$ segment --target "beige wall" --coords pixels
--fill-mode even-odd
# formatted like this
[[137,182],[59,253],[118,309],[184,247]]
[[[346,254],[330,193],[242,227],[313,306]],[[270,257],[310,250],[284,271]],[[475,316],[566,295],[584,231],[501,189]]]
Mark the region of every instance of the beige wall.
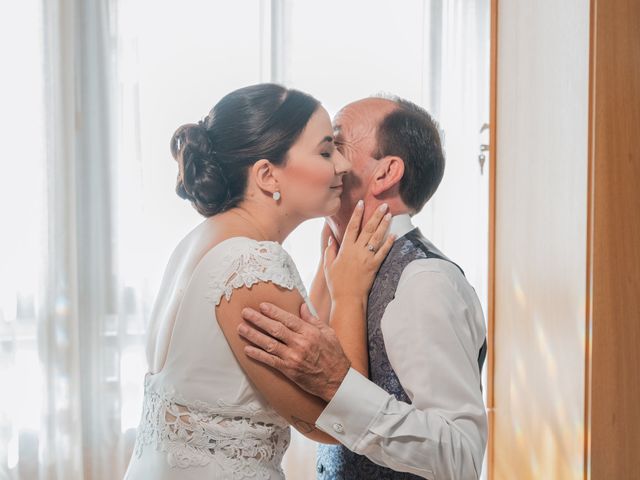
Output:
[[495,290],[492,472],[493,479],[582,479],[584,466],[584,426],[585,331],[587,220],[589,41],[589,3],[584,1],[503,1],[497,3],[497,127],[495,197]]

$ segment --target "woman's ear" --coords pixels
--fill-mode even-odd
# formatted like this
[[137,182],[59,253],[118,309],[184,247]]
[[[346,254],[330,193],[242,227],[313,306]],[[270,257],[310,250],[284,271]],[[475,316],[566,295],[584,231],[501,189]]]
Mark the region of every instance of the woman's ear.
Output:
[[260,159],[251,166],[250,173],[258,188],[269,195],[273,195],[274,192],[279,191],[278,179],[278,175],[276,166],[266,159]]
[[378,165],[374,173],[372,188],[372,194],[378,196],[390,190],[396,186],[398,186],[404,174],[404,161],[399,156],[387,156],[378,160]]

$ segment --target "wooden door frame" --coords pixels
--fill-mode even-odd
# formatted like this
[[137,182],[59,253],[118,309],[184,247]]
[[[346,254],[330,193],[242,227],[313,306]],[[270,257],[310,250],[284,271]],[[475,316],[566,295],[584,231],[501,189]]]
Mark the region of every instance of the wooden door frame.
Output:
[[490,96],[489,183],[489,207],[488,258],[487,341],[488,345],[487,360],[487,410],[488,420],[487,463],[486,468],[487,476],[490,480],[493,476],[494,456],[493,440],[494,430],[494,388],[495,354],[494,334],[495,330],[495,285],[496,199],[496,157],[497,107],[497,47],[498,25],[498,0],[491,0],[490,5]]

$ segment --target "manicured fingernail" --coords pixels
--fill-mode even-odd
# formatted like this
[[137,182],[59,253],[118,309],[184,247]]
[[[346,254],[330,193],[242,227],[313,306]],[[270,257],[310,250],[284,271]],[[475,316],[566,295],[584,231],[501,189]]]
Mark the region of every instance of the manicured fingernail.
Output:
[[331,235],[328,240],[328,244],[330,247],[333,243],[333,238]]
[[390,220],[392,216],[391,213],[387,213],[384,217],[385,222]]
[[261,311],[266,312],[268,311],[269,307],[267,303],[261,303],[260,306]]
[[383,203],[379,208],[379,209],[381,212],[385,212],[388,208],[388,204],[387,203]]
[[359,200],[357,203],[356,207],[359,208],[363,208],[364,204],[363,200]]
[[248,330],[247,326],[244,324],[239,324],[237,330],[240,334],[246,334]]

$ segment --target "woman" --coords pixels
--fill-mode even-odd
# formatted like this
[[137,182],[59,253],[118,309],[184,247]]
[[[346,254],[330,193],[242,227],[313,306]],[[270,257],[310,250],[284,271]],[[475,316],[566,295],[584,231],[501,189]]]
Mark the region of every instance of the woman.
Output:
[[[330,118],[318,101],[306,94],[270,83],[238,89],[224,97],[201,123],[180,126],[171,140],[171,151],[179,166],[177,194],[190,201],[206,219],[179,243],[169,261],[152,314],[147,353],[150,372],[146,375],[143,414],[126,479],[169,479],[284,478],[280,463],[289,442],[289,423],[314,441],[335,443],[331,437],[313,428],[325,405],[322,400],[300,390],[280,374],[249,359],[242,351],[246,344],[237,334],[242,309],[267,301],[297,313],[304,302],[313,310],[293,261],[280,245],[291,231],[308,218],[329,216],[339,210],[342,179],[350,167],[334,146]],[[366,374],[367,366],[363,303],[375,273],[394,240],[384,238],[390,218],[381,211],[360,231],[361,208],[357,208],[352,219],[351,235],[344,239],[336,258],[334,245],[327,270],[332,293],[336,299],[330,320],[337,325],[353,322],[359,328],[340,328],[344,347],[354,367]]]

